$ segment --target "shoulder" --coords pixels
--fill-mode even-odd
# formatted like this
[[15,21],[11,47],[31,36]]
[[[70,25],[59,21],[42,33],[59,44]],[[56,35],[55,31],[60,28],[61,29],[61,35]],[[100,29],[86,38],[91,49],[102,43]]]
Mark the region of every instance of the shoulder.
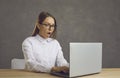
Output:
[[49,41],[55,43],[55,44],[59,44],[58,40],[57,39],[49,38]]
[[59,41],[57,40],[55,40],[56,44],[59,45],[60,45]]
[[24,40],[22,44],[31,44],[35,39],[35,37],[34,36],[30,36],[28,37]]
[[50,44],[57,45],[57,46],[60,45],[59,41],[56,39],[50,38],[49,37],[48,42],[50,42]]
[[58,40],[54,39],[53,40],[53,41],[56,46],[56,47],[61,48],[61,46]]

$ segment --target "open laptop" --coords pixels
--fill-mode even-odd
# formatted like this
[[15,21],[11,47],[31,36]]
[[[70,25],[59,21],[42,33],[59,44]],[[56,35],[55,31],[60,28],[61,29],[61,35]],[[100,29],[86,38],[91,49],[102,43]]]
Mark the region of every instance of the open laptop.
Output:
[[102,43],[70,43],[70,60],[69,73],[65,74],[67,73],[59,72],[60,73],[56,72],[51,72],[51,74],[52,74],[64,77],[75,77],[87,75],[98,73],[101,71],[102,67]]

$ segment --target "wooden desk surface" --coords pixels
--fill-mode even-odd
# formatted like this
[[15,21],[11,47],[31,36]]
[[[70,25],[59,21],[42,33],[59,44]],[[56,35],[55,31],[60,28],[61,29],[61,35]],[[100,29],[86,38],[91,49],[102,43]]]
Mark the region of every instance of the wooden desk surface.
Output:
[[103,68],[105,69],[101,69],[103,70],[98,74],[91,75],[80,77],[81,78],[120,78],[120,68]]
[[[0,78],[60,78],[56,76],[55,76],[45,73],[36,73],[23,70],[8,69],[0,69]],[[98,74],[91,75],[80,77],[81,78],[120,78],[120,68],[105,68],[101,70],[103,71],[102,72]]]

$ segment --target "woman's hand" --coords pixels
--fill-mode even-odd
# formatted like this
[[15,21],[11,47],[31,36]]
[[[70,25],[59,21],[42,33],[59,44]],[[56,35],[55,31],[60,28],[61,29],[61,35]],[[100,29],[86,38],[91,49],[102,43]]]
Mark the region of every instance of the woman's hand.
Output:
[[68,73],[69,72],[69,68],[66,66],[61,66],[59,67],[52,67],[51,71],[54,72],[61,72]]

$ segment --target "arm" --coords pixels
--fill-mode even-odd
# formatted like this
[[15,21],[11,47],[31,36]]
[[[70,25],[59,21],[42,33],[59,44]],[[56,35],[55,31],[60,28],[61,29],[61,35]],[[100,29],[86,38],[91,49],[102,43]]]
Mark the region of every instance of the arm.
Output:
[[63,54],[62,49],[59,43],[57,41],[58,51],[56,59],[56,64],[57,66],[56,67],[52,67],[51,71],[59,72],[63,71],[64,72],[68,72],[69,70],[69,65],[65,58],[64,58]]
[[62,50],[60,49],[58,52],[57,56],[56,61],[57,66],[65,66],[69,67],[69,65],[65,58],[64,58]]
[[27,68],[28,69],[31,71],[42,72],[50,72],[51,68],[50,69],[47,65],[43,64],[40,63],[36,61],[35,57],[33,55],[33,48],[32,44],[29,40],[25,40],[22,45],[22,48],[24,56],[26,62]]
[[65,66],[69,67],[69,65],[65,58],[64,57],[63,53],[62,48],[57,40],[58,51],[56,59],[56,62],[57,66]]

